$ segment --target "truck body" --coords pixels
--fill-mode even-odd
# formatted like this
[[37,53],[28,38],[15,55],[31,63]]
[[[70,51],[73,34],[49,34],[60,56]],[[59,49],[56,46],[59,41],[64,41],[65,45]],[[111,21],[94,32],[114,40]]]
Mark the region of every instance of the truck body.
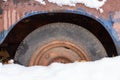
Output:
[[[14,58],[15,55],[19,45],[26,37],[28,35],[33,31],[37,29],[41,26],[52,23],[61,22],[69,23],[78,25],[83,26],[86,30],[90,31],[93,35],[97,37],[97,38],[101,43],[104,47],[108,56],[112,57],[113,56],[120,55],[120,4],[120,0],[91,0],[95,4],[99,4],[95,6],[90,5],[91,2],[79,2],[83,0],[75,0],[76,2],[69,2],[73,0],[68,0],[65,2],[61,2],[58,0],[54,1],[56,0],[0,0],[0,49],[3,50],[3,49],[7,51],[11,58]],[[89,0],[85,0],[88,1],[90,1]]]

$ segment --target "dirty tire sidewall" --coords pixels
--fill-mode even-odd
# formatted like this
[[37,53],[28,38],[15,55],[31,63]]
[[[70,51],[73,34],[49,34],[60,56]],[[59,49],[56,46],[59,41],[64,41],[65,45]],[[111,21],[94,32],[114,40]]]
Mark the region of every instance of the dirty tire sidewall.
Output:
[[74,24],[66,23],[53,23],[45,25],[41,27],[40,27],[32,32],[22,41],[17,50],[15,56],[14,60],[20,64],[27,66],[29,65],[29,62],[32,55],[33,55],[39,46],[39,48],[50,42],[57,40],[64,41],[68,41],[73,43],[79,47],[81,47],[87,54],[91,60],[97,60],[102,58],[106,56],[107,56],[106,52],[104,48],[98,39],[91,33],[87,30],[80,26]]

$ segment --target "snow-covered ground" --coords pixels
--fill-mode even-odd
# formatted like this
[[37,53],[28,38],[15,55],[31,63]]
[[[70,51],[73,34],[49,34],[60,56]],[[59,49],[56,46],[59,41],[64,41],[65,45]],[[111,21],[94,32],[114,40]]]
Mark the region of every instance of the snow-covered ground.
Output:
[[8,64],[4,65],[0,64],[0,80],[120,80],[120,56],[112,58],[103,58],[103,59],[91,62],[78,62],[66,64],[56,63],[54,63],[46,67],[45,66],[41,66],[27,67],[21,66],[17,64]]

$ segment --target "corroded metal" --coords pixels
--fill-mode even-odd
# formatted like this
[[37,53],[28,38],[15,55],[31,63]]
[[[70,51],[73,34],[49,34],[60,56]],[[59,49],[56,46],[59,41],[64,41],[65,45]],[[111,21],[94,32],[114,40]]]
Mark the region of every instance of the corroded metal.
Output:
[[30,62],[29,61],[30,65],[29,63],[30,66],[35,65],[43,65],[45,66],[50,64],[54,62],[67,63],[78,61],[84,61],[82,60],[87,61],[89,61],[90,60],[85,51],[84,51],[79,47],[76,46],[76,45],[69,42],[61,41],[54,41],[52,42],[47,44],[42,47],[38,48],[32,56]]
[[[62,6],[62,7],[55,5],[57,4],[50,3],[46,1],[46,5],[41,4],[38,2],[34,0],[9,0],[6,2],[1,1],[0,4],[0,14],[2,11],[2,15],[1,13],[0,16],[2,16],[2,24],[0,24],[0,26],[4,28],[6,30],[18,21],[23,17],[27,14],[25,13],[30,13],[40,11],[44,11],[49,12],[63,10],[79,10],[79,8],[80,8],[93,15],[97,17],[100,17],[108,19],[109,17],[109,13],[112,12],[120,11],[120,4],[119,6],[120,1],[118,0],[112,1],[114,0],[107,0],[107,1],[103,7],[102,7],[104,11],[105,12],[101,13],[95,9],[93,9],[83,6],[85,5],[79,4],[78,4],[74,7],[66,6]],[[2,31],[1,29],[0,31]]]

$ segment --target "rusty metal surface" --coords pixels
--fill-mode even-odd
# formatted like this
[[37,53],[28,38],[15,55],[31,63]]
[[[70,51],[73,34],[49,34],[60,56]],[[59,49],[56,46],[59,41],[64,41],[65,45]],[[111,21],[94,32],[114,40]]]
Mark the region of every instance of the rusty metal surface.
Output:
[[73,44],[69,42],[63,41],[54,41],[52,42],[47,44],[42,47],[38,48],[35,52],[31,58],[30,62],[29,63],[30,66],[37,65],[42,65],[46,66],[52,63],[53,62],[68,63],[74,62],[77,61],[81,61],[85,60],[83,61],[88,61],[90,60],[86,53],[80,48]]
[[[19,21],[19,19],[23,17],[23,15],[24,17],[26,13],[30,13],[36,11],[43,11],[50,12],[54,11],[58,10],[56,11],[63,10],[78,10],[79,12],[79,8],[80,8],[93,15],[97,17],[100,17],[108,19],[109,17],[109,13],[112,12],[120,11],[120,4],[119,6],[120,1],[118,0],[112,1],[114,0],[107,0],[107,1],[103,7],[101,7],[105,10],[103,11],[105,12],[101,13],[95,9],[92,9],[88,8],[81,4],[77,4],[76,7],[65,6],[61,7],[56,5],[57,4],[50,3],[46,1],[46,5],[43,5],[33,0],[9,0],[6,2],[2,2],[1,0],[0,5],[1,6],[0,9],[1,10],[3,11],[1,15],[0,13],[0,16],[2,16],[2,20],[3,24],[0,24],[0,26],[1,26],[5,29],[3,30],[7,30],[11,25],[15,24],[15,22]],[[2,31],[1,29],[0,31]]]

